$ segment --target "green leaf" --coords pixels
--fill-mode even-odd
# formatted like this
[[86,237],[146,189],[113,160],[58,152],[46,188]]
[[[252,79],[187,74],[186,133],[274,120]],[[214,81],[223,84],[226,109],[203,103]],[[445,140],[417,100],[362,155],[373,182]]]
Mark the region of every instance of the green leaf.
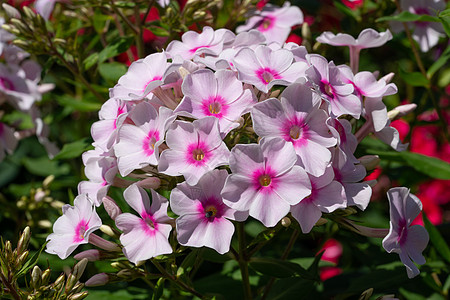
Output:
[[441,22],[448,37],[450,37],[450,9],[446,9],[439,14],[439,18]]
[[177,277],[181,276],[187,273],[189,273],[197,259],[200,250],[198,249],[193,249],[185,258],[179,267],[177,271]]
[[152,26],[149,27],[149,30],[151,30],[151,32],[157,36],[166,37],[170,35],[170,32],[165,29],[161,27],[152,25]]
[[91,148],[88,137],[80,140],[71,143],[65,144],[62,149],[53,159],[54,160],[58,160],[75,158],[80,157],[82,153]]
[[447,244],[435,226],[430,222],[425,213],[422,213],[425,227],[428,232],[430,239],[431,242],[435,248],[441,255],[446,261],[450,263],[450,250]]
[[128,68],[125,65],[118,62],[114,62],[110,63],[103,63],[99,65],[99,72],[100,74],[105,80],[113,82],[117,82],[121,76],[123,76],[126,72]]
[[96,9],[94,13],[93,20],[93,26],[96,31],[98,34],[102,34],[104,30],[106,23],[108,20],[112,20],[114,18],[111,16],[109,16],[102,13],[100,9]]
[[55,98],[59,104],[65,107],[69,107],[74,110],[84,112],[96,111],[100,110],[101,106],[101,103],[95,102],[88,102],[84,100],[79,100],[68,95],[62,95]]
[[249,264],[251,268],[265,275],[272,276],[278,278],[285,278],[299,275],[300,276],[306,279],[317,280],[318,278],[297,264],[292,262],[286,261],[280,259],[266,258],[259,258],[255,257],[250,260]]
[[66,175],[70,173],[70,168],[68,164],[61,164],[55,161],[51,161],[48,157],[32,158],[26,157],[22,159],[22,161],[25,167],[30,173],[41,176],[45,177],[51,175],[59,176],[60,175]]
[[450,46],[447,46],[446,50],[445,50],[439,58],[439,59],[434,62],[428,70],[427,75],[430,79],[434,74],[435,72],[445,65],[446,65],[450,58]]
[[410,152],[406,152],[383,151],[368,149],[367,152],[369,154],[375,154],[380,156],[380,158],[385,159],[391,161],[395,161],[402,162],[408,165],[418,171],[433,178],[446,180],[450,180],[450,164],[440,159],[433,157],[426,156],[421,154]]
[[99,53],[95,52],[97,53],[94,53],[89,56],[83,61],[84,69],[87,70],[89,69],[97,63],[99,59]]
[[404,11],[400,13],[400,14],[392,16],[388,16],[382,17],[377,19],[376,22],[390,21],[409,22],[419,21],[428,22],[440,22],[439,18],[437,17],[432,16],[428,15],[419,15],[411,13],[407,11]]
[[425,87],[429,85],[429,81],[422,73],[418,72],[406,72],[401,68],[399,68],[399,74],[406,83],[412,86],[414,86]]
[[155,291],[152,297],[152,300],[156,300],[160,299],[163,293],[164,289],[164,282],[165,278],[163,277],[157,281],[155,288]]
[[311,282],[297,277],[292,278],[288,278],[277,280],[270,292],[267,298],[273,300],[283,300],[298,299],[296,300],[305,299],[317,299],[321,297],[314,297],[311,293],[315,291],[315,286]]
[[125,52],[131,45],[133,42],[133,37],[121,37],[119,38],[114,40],[104,49],[99,53],[98,61],[101,63],[108,59],[116,56],[121,53]]

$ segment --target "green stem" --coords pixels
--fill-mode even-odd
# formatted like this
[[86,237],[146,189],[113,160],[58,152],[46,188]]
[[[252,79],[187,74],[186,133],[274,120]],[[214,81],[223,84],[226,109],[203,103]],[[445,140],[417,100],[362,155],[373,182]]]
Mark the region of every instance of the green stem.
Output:
[[114,0],[111,0],[111,5],[115,13],[119,15],[120,17],[125,23],[133,32],[135,34],[139,33],[138,32],[138,29],[136,28],[135,27],[127,17],[123,15],[122,11],[115,6]]
[[244,225],[242,222],[238,222],[237,225],[237,230],[239,246],[239,252],[238,257],[239,257],[238,261],[241,272],[244,292],[244,299],[248,300],[252,299],[252,294],[249,280],[248,261],[246,251],[245,234],[244,229]]
[[165,277],[183,289],[200,298],[203,299],[205,298],[202,294],[198,292],[194,289],[183,282],[178,280],[177,279],[176,277],[171,274],[160,264],[156,260],[152,259],[151,261],[155,266],[162,274]]
[[137,4],[134,8],[135,22],[135,26],[138,30],[135,37],[136,42],[136,46],[139,58],[143,58],[145,54],[144,48],[143,35],[143,28],[141,20],[140,13],[138,5]]
[[5,287],[6,287],[8,291],[15,300],[21,300],[21,298],[13,286],[4,276],[2,272],[0,272],[0,279]]
[[[294,231],[292,234],[287,246],[286,246],[285,250],[282,255],[281,258],[283,260],[287,259],[292,248],[299,235],[299,231],[298,230],[294,230]],[[273,277],[272,277],[267,284],[264,290],[263,295],[261,298],[261,300],[265,300],[268,295],[276,279]]]

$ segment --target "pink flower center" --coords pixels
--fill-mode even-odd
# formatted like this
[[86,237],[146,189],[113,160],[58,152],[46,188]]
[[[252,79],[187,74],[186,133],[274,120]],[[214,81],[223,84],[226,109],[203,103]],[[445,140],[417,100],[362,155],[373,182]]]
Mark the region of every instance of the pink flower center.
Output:
[[258,30],[262,32],[268,31],[269,30],[274,26],[275,22],[275,18],[270,16],[266,16],[261,22],[259,26],[258,25]]
[[202,48],[209,48],[212,46],[208,45],[203,45],[205,46],[201,46],[195,47],[189,50],[190,53],[193,54],[199,49]]
[[5,90],[15,90],[14,84],[9,79],[2,77],[0,77],[0,87],[4,89]]
[[256,71],[256,75],[261,81],[264,85],[268,85],[272,80],[282,78],[275,70],[268,68],[261,68]]
[[226,105],[225,100],[220,96],[212,96],[202,101],[202,110],[205,116],[214,116],[220,119],[226,115],[228,109],[228,105]]
[[252,174],[253,180],[253,184],[254,188],[260,192],[265,193],[270,193],[277,185],[277,180],[275,172],[270,167],[266,166],[266,168],[257,170]]
[[293,119],[287,120],[283,126],[282,133],[283,138],[287,141],[293,142],[295,148],[305,145],[309,136],[308,131],[309,127],[301,118],[296,117]]
[[159,141],[159,132],[155,130],[151,130],[153,131],[150,131],[146,138],[144,139],[142,147],[146,156],[151,156],[154,152],[156,142]]
[[155,220],[153,216],[144,211],[144,212],[141,213],[142,218],[140,221],[141,228],[145,233],[148,236],[153,236],[157,230],[158,225]]
[[334,90],[330,83],[325,80],[322,80],[321,83],[321,89],[322,93],[326,94],[327,95],[332,98],[334,97]]
[[160,75],[156,76],[148,81],[145,85],[142,91],[142,92],[146,92],[144,91],[146,90],[148,85],[152,82],[158,80],[162,80],[162,76],[158,76]]
[[209,158],[209,153],[207,150],[207,146],[202,142],[197,143],[199,144],[192,144],[188,146],[186,159],[189,164],[197,166],[203,166]]
[[84,236],[86,232],[89,228],[88,222],[83,219],[81,220],[80,220],[75,229],[75,234],[73,240],[74,243],[79,243],[85,240],[85,236]]

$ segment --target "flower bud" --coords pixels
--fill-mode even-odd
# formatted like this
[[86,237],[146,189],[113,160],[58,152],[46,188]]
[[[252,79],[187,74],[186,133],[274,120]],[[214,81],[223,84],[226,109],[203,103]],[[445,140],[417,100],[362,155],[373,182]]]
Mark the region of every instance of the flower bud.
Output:
[[119,237],[109,225],[101,225],[100,230],[107,235],[113,238],[117,238]]
[[291,225],[291,221],[289,217],[284,217],[283,219],[282,217],[281,224],[282,226],[287,228],[288,227]]
[[77,263],[74,267],[73,272],[74,277],[75,276],[77,282],[79,280],[83,273],[87,265],[88,261],[88,259],[84,258],[82,260]]
[[34,196],[34,200],[37,202],[39,202],[43,200],[46,195],[45,191],[44,191],[40,188],[38,189],[37,189]]
[[302,37],[305,40],[310,40],[311,38],[311,31],[308,23],[306,22],[305,21],[302,25],[301,31]]
[[95,249],[91,249],[89,250],[83,251],[75,255],[74,258],[77,260],[87,259],[89,261],[96,261],[100,260],[101,254],[101,253],[99,250]]
[[369,171],[375,169],[378,165],[380,161],[380,159],[378,155],[366,155],[359,158],[360,164],[364,166],[367,171]]
[[48,220],[39,220],[37,224],[40,228],[50,228],[52,227],[52,223]]
[[138,182],[137,185],[143,188],[150,189],[155,189],[155,190],[159,188],[161,184],[161,180],[159,178],[155,177],[150,177],[148,178],[147,178]]
[[120,252],[122,251],[120,247],[116,244],[106,240],[97,235],[93,233],[91,233],[88,240],[91,244],[96,246],[104,250],[109,251],[115,251]]
[[120,208],[112,198],[108,196],[104,197],[103,197],[102,201],[104,208],[112,220],[115,220],[117,216],[121,214],[122,212]]
[[37,16],[36,15],[29,7],[25,6],[23,6],[22,9],[27,17],[31,19],[33,19]]
[[18,10],[12,6],[8,4],[4,3],[3,2],[2,6],[7,15],[11,18],[15,18],[20,19],[21,17],[21,16]]
[[7,31],[15,35],[19,35],[20,33],[20,31],[15,27],[11,25],[7,24],[4,24],[0,27],[3,29],[6,31]]
[[328,220],[324,218],[320,218],[316,223],[315,226],[320,226],[325,224],[329,221]]
[[107,284],[109,281],[109,275],[105,273],[100,273],[93,276],[85,282],[85,286],[90,287],[97,286],[101,286]]
[[387,113],[388,114],[388,118],[392,121],[396,120],[410,113],[416,109],[417,105],[415,104],[404,104],[406,105],[401,105],[396,107],[392,110]]
[[32,271],[31,278],[31,285],[34,289],[38,289],[41,285],[42,281],[42,273],[41,269],[37,266],[35,266]]
[[71,292],[72,293],[74,294],[77,293],[81,292],[85,285],[82,283],[77,283],[73,288]]
[[61,274],[55,281],[53,285],[56,291],[57,291],[63,286],[65,279],[65,275],[63,274]]
[[53,175],[49,175],[51,176],[46,177],[43,182],[43,186],[44,188],[48,188],[50,184],[54,181],[55,176]]
[[17,259],[16,262],[19,267],[23,265],[27,259],[29,254],[29,251],[27,251],[23,252]]
[[78,280],[75,278],[77,277],[72,274],[69,274],[66,283],[65,288],[65,292],[66,294],[71,291],[73,287],[74,287]]
[[31,235],[30,227],[28,225],[24,230],[19,239],[17,247],[17,250],[19,254],[23,252],[27,249],[28,245]]
[[88,296],[88,292],[86,291],[78,293],[72,295],[67,298],[69,300],[79,300],[84,299]]
[[124,262],[122,261],[118,261],[120,262],[115,262],[111,263],[111,267],[112,267],[119,270],[123,269],[127,269],[131,266],[128,265]]
[[392,72],[382,77],[381,79],[385,81],[387,85],[389,83],[390,83],[393,78],[396,75]]
[[46,269],[42,274],[41,280],[42,284],[43,285],[47,285],[51,275],[51,271],[50,269]]
[[133,273],[134,272],[128,269],[124,269],[124,270],[119,271],[117,274],[118,277],[123,278],[128,278],[132,277]]

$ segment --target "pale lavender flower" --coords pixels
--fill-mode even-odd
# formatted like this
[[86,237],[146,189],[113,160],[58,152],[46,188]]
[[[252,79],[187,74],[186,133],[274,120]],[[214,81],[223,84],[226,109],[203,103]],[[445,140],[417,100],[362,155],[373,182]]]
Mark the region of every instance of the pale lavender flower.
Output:
[[294,62],[294,58],[291,51],[284,49],[272,50],[269,46],[259,45],[254,51],[249,48],[244,48],[239,51],[233,60],[233,63],[239,73],[239,79],[242,81],[253,85],[262,92],[267,93],[275,85],[282,85],[286,86],[294,82],[301,77],[305,75],[305,71],[308,67],[307,62]]
[[53,226],[53,233],[47,237],[47,241],[46,252],[53,254],[57,254],[61,259],[67,258],[79,245],[88,243],[89,237],[92,232],[100,228],[102,224],[101,219],[95,211],[93,204],[89,199],[86,194],[81,194],[76,197],[74,201],[74,206],[64,205],[62,209],[63,215],[57,219]]
[[[414,28],[414,32],[412,34],[413,39],[418,43],[422,52],[426,52],[437,44],[439,40],[439,38],[445,36],[443,25],[439,22],[434,22],[416,21],[414,22],[408,22],[407,25]],[[400,4],[403,11],[407,11],[414,14],[423,15],[429,15],[436,16],[438,12],[445,10],[446,5],[445,1],[441,0],[402,0]],[[396,33],[404,30],[403,24],[396,22],[391,22],[391,27]]]
[[345,114],[348,114],[358,119],[361,113],[361,102],[359,98],[353,94],[354,88],[352,84],[342,82],[339,68],[336,67],[333,62],[328,63],[328,61],[322,56],[315,54],[311,54],[309,57],[311,65],[305,72],[309,81],[313,83],[313,86],[323,99],[329,103],[329,113],[334,117],[338,117]]
[[119,171],[122,176],[126,176],[134,170],[139,169],[148,165],[158,165],[159,151],[159,146],[163,143],[165,132],[170,124],[173,122],[176,117],[171,110],[165,107],[161,106],[158,113],[152,105],[143,101],[135,107],[129,114],[128,117],[132,124],[124,124],[120,127],[118,135],[118,141],[114,148]]
[[342,184],[335,180],[333,170],[330,166],[321,177],[315,177],[311,175],[308,175],[311,182],[312,190],[311,195],[302,200],[298,204],[291,206],[291,214],[299,223],[303,233],[309,233],[313,227],[322,216],[322,212],[326,213],[330,213],[338,209],[346,208],[347,206],[346,195]]
[[249,214],[240,212],[230,208],[224,204],[221,196],[221,192],[228,174],[227,170],[214,170],[205,174],[198,182],[195,186],[190,186],[186,182],[178,184],[176,188],[172,190],[170,197],[170,203],[172,211],[179,216],[176,220],[177,239],[181,245],[195,247],[200,247],[204,246],[215,249],[218,253],[223,254],[229,251],[231,241],[234,230],[234,225],[230,220],[244,221]]
[[226,205],[239,211],[248,211],[251,216],[259,220],[266,226],[271,227],[276,225],[290,211],[290,206],[298,203],[311,193],[311,184],[305,170],[296,164],[297,158],[293,145],[280,138],[262,138],[259,144],[236,145],[232,150],[230,160],[230,166],[232,173],[228,178],[222,191],[222,196]]
[[195,185],[202,176],[207,172],[219,166],[228,164],[230,152],[220,136],[218,123],[218,119],[214,117],[206,117],[192,122],[176,121],[172,127],[167,131],[166,138],[166,144],[170,149],[164,150],[161,154],[158,167],[158,171],[165,174],[173,176],[184,176],[188,184]]
[[78,184],[78,192],[82,194],[86,193],[90,199],[92,199],[96,206],[100,206],[102,202],[103,197],[105,197],[109,188],[112,184],[117,173],[117,163],[115,157],[101,157],[98,159],[89,159],[86,164],[85,173],[89,181],[83,181]]
[[119,79],[118,83],[114,88],[110,89],[110,97],[113,98],[123,100],[141,100],[147,96],[156,88],[162,86],[166,71],[170,64],[167,61],[166,53],[156,53],[148,55],[146,58],[137,60],[131,64],[126,74]]
[[425,263],[425,259],[422,254],[428,243],[429,239],[429,235],[425,228],[419,225],[410,226],[412,222],[419,214],[422,209],[422,204],[416,196],[409,193],[409,189],[401,186],[396,188],[391,188],[388,192],[388,196],[390,208],[390,229],[388,234],[383,240],[383,248],[389,253],[393,252],[399,254],[400,259],[407,269],[408,278],[416,277],[420,272],[413,262],[421,265]]
[[184,59],[188,60],[194,58],[195,55],[209,55],[218,56],[224,48],[224,44],[232,43],[235,37],[234,33],[227,29],[221,29],[215,30],[209,26],[205,26],[201,34],[193,31],[189,31],[183,34],[182,41],[171,41],[167,47],[167,53],[173,58],[180,56]]
[[236,32],[239,33],[244,31],[248,31],[252,29],[256,29],[262,33],[266,38],[267,43],[276,42],[282,45],[286,40],[291,30],[291,26],[302,24],[303,22],[303,12],[296,6],[290,6],[290,2],[285,2],[282,8],[270,4],[266,4],[261,11],[254,11],[254,15],[249,18],[245,24],[237,27]]
[[358,71],[359,59],[359,53],[361,49],[379,47],[383,45],[388,41],[392,39],[392,33],[388,30],[380,33],[370,28],[362,30],[357,39],[356,39],[349,35],[344,33],[339,33],[336,35],[328,31],[322,33],[316,40],[321,43],[329,44],[335,46],[348,46],[350,51],[350,63],[352,71],[355,73]]
[[315,176],[319,176],[323,174],[331,159],[331,153],[327,148],[334,146],[337,140],[329,133],[326,125],[326,121],[328,117],[327,113],[319,108],[321,101],[320,97],[316,94],[312,92],[310,88],[303,84],[299,83],[294,83],[286,88],[281,95],[281,101],[275,98],[268,99],[255,105],[251,112],[255,132],[262,137],[280,137],[292,143],[299,158],[299,164],[303,166],[307,172]]
[[126,201],[139,215],[139,217],[130,213],[123,213],[116,217],[115,222],[117,227],[123,232],[119,238],[123,246],[123,252],[128,259],[134,263],[164,254],[169,254],[173,251],[168,239],[172,227],[173,219],[167,216],[168,200],[151,189],[151,203],[148,195],[146,191],[135,184],[133,184],[124,191],[124,197]]
[[347,206],[357,206],[360,210],[365,210],[369,203],[372,194],[372,190],[368,182],[361,182],[365,177],[367,173],[365,167],[361,165],[355,165],[344,156],[343,157],[337,148],[333,154],[332,165],[335,176],[335,180],[339,182],[343,185],[347,199]]
[[220,133],[224,136],[231,130],[239,126],[238,120],[240,116],[248,110],[251,105],[255,103],[255,97],[250,89],[243,89],[243,85],[236,77],[235,73],[229,70],[220,70],[214,73],[211,70],[203,69],[187,75],[184,80],[182,87],[184,97],[175,111],[177,114],[189,117],[200,118],[207,116],[212,116],[217,118],[219,122]]
[[91,136],[93,137],[95,145],[107,151],[115,144],[117,135],[117,129],[125,119],[126,115],[129,110],[128,106],[126,101],[117,100],[112,98],[105,102],[102,106],[99,112],[99,116],[100,120],[92,124],[91,131]]
[[327,121],[327,125],[332,134],[337,140],[337,145],[339,146],[337,149],[345,158],[347,160],[354,164],[359,162],[354,155],[356,149],[358,144],[358,141],[355,136],[352,132],[352,126],[348,120],[344,119],[338,119],[328,118]]

